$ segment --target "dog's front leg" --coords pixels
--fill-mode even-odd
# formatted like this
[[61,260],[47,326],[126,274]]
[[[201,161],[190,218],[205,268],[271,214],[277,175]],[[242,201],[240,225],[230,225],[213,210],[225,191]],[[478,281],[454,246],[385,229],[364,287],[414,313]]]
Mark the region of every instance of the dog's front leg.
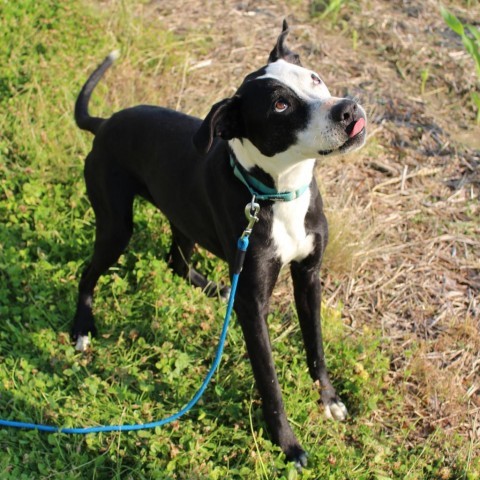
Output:
[[264,416],[270,434],[274,442],[281,447],[288,460],[294,461],[299,468],[306,465],[306,454],[294,434],[288,422],[282,399],[281,391],[274,364],[266,319],[268,313],[269,301],[279,270],[279,264],[269,268],[262,264],[262,268],[251,268],[245,267],[240,279],[235,304],[235,310],[243,332],[257,387],[261,396]]
[[295,300],[306,352],[309,371],[314,382],[319,382],[321,390],[321,397],[325,410],[326,417],[344,421],[347,415],[347,409],[336,393],[330,381],[327,370],[324,353],[320,318],[321,298],[321,287],[319,275],[320,259],[313,255],[301,262],[292,262],[291,269]]

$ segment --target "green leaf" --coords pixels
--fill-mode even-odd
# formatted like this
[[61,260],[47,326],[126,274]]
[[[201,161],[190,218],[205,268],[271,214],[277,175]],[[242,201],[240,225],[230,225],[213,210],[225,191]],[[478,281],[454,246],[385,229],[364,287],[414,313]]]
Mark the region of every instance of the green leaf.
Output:
[[473,36],[478,44],[479,44],[480,47],[480,29],[476,27],[473,25],[467,24],[469,25],[466,25],[467,28]]
[[464,35],[464,27],[463,25],[457,17],[445,8],[441,6],[440,11],[442,16],[445,21],[450,28],[452,30],[459,35],[462,36]]
[[183,370],[189,366],[191,362],[188,354],[183,352],[180,352],[177,357],[175,361],[175,368],[179,373],[182,369]]
[[480,108],[480,95],[476,92],[472,92],[471,95],[472,99],[478,108]]
[[298,474],[297,470],[293,467],[290,467],[288,471],[288,473],[287,480],[297,480],[298,478]]
[[468,37],[464,35],[463,34],[462,39],[463,43],[468,53],[473,57],[475,57],[475,45],[473,40]]
[[474,60],[478,76],[480,77],[480,52],[478,43],[473,40],[465,35],[461,37],[465,47],[465,48]]
[[475,105],[477,109],[476,123],[479,124],[480,124],[480,95],[476,92],[471,92],[471,96],[472,100]]

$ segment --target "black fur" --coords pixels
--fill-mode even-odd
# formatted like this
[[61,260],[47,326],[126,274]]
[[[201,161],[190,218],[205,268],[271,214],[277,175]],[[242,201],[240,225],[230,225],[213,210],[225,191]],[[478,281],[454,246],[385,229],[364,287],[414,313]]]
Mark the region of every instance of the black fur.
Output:
[[[251,142],[265,155],[270,156],[286,150],[296,142],[298,133],[308,123],[310,114],[307,107],[288,86],[266,79],[258,79],[264,69],[247,76],[235,96],[215,104],[204,121],[169,109],[144,105],[120,111],[107,120],[88,116],[88,100],[94,87],[111,62],[110,56],[92,75],[83,88],[76,103],[75,116],[78,126],[96,134],[85,164],[85,177],[88,195],[96,216],[96,236],[93,256],[80,280],[77,310],[72,329],[73,338],[96,333],[92,310],[94,288],[100,276],[115,263],[128,244],[133,229],[132,212],[133,200],[136,195],[142,196],[159,208],[169,220],[172,228],[172,245],[169,256],[169,264],[175,272],[212,294],[216,294],[217,287],[188,265],[195,242],[227,262],[232,271],[235,259],[236,243],[246,225],[243,208],[251,200],[248,190],[233,174],[229,160],[231,152],[227,140],[234,138]],[[265,420],[272,438],[282,449],[288,458],[301,466],[306,464],[306,456],[288,423],[273,361],[266,320],[271,295],[281,267],[281,261],[272,245],[272,202],[263,202],[259,220],[252,234],[237,292],[235,310],[244,335],[257,386],[262,397]],[[310,187],[310,205],[304,222],[306,231],[314,237],[314,249],[303,261],[290,263],[295,299],[306,350],[308,366],[313,381],[318,382],[324,404],[340,402],[328,378],[323,351],[320,318],[320,282],[318,273],[327,239],[327,226],[317,185],[313,178]],[[299,58],[284,45],[289,26],[285,23],[277,43],[269,58],[270,63],[282,58],[299,65]],[[286,115],[276,114],[271,105],[280,98],[287,100],[294,108]],[[253,171],[271,183],[272,179],[259,167]]]
[[[237,93],[243,100],[241,106],[243,116],[249,119],[248,124],[244,126],[244,137],[248,138],[258,149],[261,153],[269,157],[286,150],[296,143],[298,133],[306,127],[310,119],[310,113],[307,105],[289,88],[275,80],[266,78],[253,81],[245,82],[239,89]],[[286,100],[291,107],[285,112],[277,114],[271,106],[278,100]]]

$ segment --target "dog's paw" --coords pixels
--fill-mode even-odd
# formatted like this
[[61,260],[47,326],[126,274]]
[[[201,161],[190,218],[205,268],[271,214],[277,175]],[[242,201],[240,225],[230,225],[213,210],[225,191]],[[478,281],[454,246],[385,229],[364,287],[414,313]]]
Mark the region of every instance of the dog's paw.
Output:
[[81,352],[83,352],[87,350],[90,345],[90,340],[89,336],[85,335],[79,335],[76,342],[75,346],[75,350]]
[[325,415],[327,418],[339,421],[343,421],[348,417],[348,412],[345,406],[341,400],[336,398],[324,403]]
[[297,458],[294,462],[294,465],[298,472],[299,470],[299,473],[302,469],[303,468],[307,466],[307,456],[306,452],[302,452]]
[[285,453],[288,461],[293,462],[296,469],[300,471],[307,466],[307,454],[300,446],[296,445],[286,449]]

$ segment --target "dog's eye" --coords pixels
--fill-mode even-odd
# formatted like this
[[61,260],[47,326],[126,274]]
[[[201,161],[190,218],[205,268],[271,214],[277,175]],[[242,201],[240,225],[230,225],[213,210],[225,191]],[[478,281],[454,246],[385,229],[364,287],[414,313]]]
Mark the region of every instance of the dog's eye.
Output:
[[289,106],[287,102],[282,99],[278,100],[277,100],[274,105],[274,110],[278,113],[284,112]]
[[311,76],[312,79],[314,84],[317,85],[321,84],[322,82],[322,81],[316,74],[312,73]]

